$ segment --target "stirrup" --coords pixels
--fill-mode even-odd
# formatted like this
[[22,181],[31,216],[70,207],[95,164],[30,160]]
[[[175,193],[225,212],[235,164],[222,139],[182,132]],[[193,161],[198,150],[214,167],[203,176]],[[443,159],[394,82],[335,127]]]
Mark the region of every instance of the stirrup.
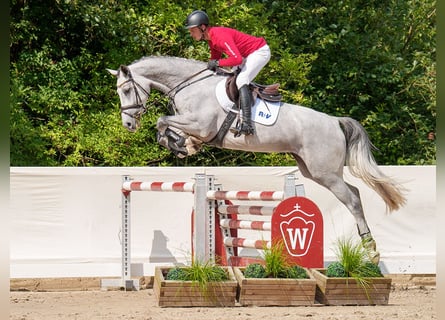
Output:
[[230,131],[233,133],[235,138],[239,137],[243,134],[247,136],[249,135],[253,135],[254,133],[254,129],[251,124],[247,124],[246,122],[242,122],[241,125],[237,125],[236,128],[232,128]]
[[239,118],[236,123],[235,128],[230,128],[229,131],[234,134],[235,139],[236,138],[240,136],[241,136],[241,122]]
[[235,138],[240,137],[242,133],[239,127],[235,128],[230,128],[230,132],[233,133]]
[[253,135],[254,134],[254,130],[253,126],[249,123],[245,122],[243,122],[241,126],[241,134],[243,134],[247,136],[249,135]]

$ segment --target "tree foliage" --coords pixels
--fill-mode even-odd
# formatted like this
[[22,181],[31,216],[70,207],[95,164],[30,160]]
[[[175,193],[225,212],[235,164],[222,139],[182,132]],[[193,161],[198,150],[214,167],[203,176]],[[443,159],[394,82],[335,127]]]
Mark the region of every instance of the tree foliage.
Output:
[[148,166],[295,165],[290,155],[247,153],[205,147],[202,152],[181,161],[156,143],[155,124],[158,116],[166,112],[166,98],[154,91],[149,100],[150,111],[144,116],[141,129],[135,133],[128,133],[121,125],[114,79],[105,71],[149,55],[168,55],[205,60],[209,57],[207,45],[193,41],[183,26],[186,15],[194,9],[205,9],[214,24],[230,26],[267,39],[272,51],[272,59],[256,80],[265,83],[280,82],[286,101],[305,105],[333,115],[352,117],[362,122],[379,151],[375,154],[379,163],[389,165],[434,164],[436,147],[434,137],[436,112],[435,97],[435,58],[436,16],[434,0],[380,1],[347,0],[341,1],[293,1],[275,0],[245,1],[214,1],[190,0],[171,2],[155,0],[124,1],[34,0],[10,0],[10,152],[11,166]]

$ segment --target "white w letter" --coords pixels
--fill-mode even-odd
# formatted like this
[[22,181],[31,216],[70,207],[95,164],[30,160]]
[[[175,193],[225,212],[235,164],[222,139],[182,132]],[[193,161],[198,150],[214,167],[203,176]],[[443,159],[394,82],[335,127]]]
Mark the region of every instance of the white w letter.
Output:
[[[296,248],[297,242],[298,240],[299,248],[303,248],[306,238],[307,232],[309,229],[310,228],[305,228],[299,229],[301,228],[296,229],[289,228],[285,229],[287,230],[291,244],[292,249],[295,250]],[[295,230],[295,233],[293,234],[292,235],[292,230]],[[303,230],[303,235],[301,235],[301,230]]]

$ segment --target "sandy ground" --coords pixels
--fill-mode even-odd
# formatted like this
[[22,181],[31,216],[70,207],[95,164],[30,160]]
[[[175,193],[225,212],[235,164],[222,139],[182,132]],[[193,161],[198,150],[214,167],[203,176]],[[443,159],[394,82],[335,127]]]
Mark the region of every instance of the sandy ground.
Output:
[[389,304],[385,306],[323,306],[301,307],[247,307],[217,308],[170,308],[158,307],[152,288],[138,291],[102,291],[98,290],[90,291],[48,292],[19,291],[10,293],[10,319],[17,320],[43,319],[47,320],[58,319],[132,319],[136,320],[199,319],[214,320],[221,319],[225,320],[236,319],[290,319],[351,320],[363,319],[382,320],[401,319],[406,320],[437,319],[436,306],[436,286],[415,286],[395,285],[390,293]]

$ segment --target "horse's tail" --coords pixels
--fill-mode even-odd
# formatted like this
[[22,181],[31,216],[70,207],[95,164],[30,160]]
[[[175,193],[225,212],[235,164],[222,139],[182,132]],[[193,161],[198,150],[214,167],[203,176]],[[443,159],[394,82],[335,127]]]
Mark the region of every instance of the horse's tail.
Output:
[[343,129],[346,140],[347,149],[346,156],[346,163],[352,175],[363,180],[366,184],[378,193],[382,198],[386,204],[387,208],[390,212],[398,209],[406,203],[406,199],[403,193],[405,190],[402,186],[386,175],[380,170],[372,154],[372,149],[375,149],[362,125],[357,121],[348,117],[338,117],[339,121]]

